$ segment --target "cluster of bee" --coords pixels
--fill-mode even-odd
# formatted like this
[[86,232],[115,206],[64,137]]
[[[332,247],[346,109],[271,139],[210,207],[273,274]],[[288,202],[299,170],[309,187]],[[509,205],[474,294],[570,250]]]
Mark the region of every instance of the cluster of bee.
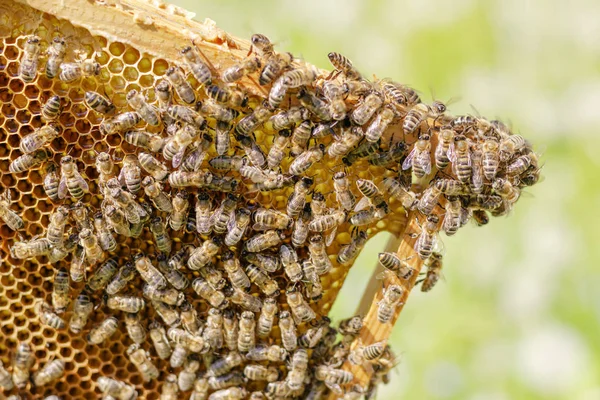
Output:
[[[9,165],[13,174],[44,166],[43,189],[56,206],[44,235],[15,242],[10,249],[11,258],[24,259],[43,256],[55,266],[51,304],[43,298],[35,308],[41,324],[80,335],[95,309],[105,309],[106,318],[87,332],[87,342],[98,346],[118,331],[121,318],[131,342],[126,354],[146,382],[159,377],[157,362],[167,362],[172,373],[163,381],[161,399],[179,399],[179,392],[191,391],[191,399],[323,398],[329,390],[344,399],[372,396],[378,383],[385,380],[396,359],[385,342],[362,344],[357,340],[363,322],[359,316],[341,322],[336,330],[316,306],[323,295],[322,278],[338,265],[350,267],[368,239],[371,228],[391,213],[394,200],[419,221],[415,251],[427,266],[421,290],[430,290],[440,277],[442,252],[439,230],[451,236],[472,217],[481,226],[492,216],[507,214],[518,199],[522,187],[536,183],[539,177],[538,159],[530,144],[500,122],[472,116],[451,117],[441,101],[426,106],[413,89],[389,80],[367,81],[343,54],[328,54],[335,71],[326,74],[295,59],[290,53],[277,53],[267,37],[255,34],[249,56],[219,73],[194,46],[181,50],[182,67],[172,66],[154,86],[155,105],[135,89],[125,95],[130,110],[120,112],[108,98],[92,90],[85,93],[85,105],[104,118],[97,128],[102,136],[119,135],[132,150],[119,159],[108,151],[96,154],[95,185],[89,184],[72,155],[52,155],[48,145],[62,133],[57,120],[61,112],[61,97],[51,96],[40,110],[46,124],[21,139],[22,154]],[[90,59],[65,64],[65,40],[57,37],[48,48],[45,77],[69,82],[99,73],[99,64]],[[18,73],[24,82],[33,82],[39,71],[40,39],[34,36],[27,38]],[[117,260],[123,238],[139,238],[146,228],[152,233],[156,255],[137,252],[121,266]],[[132,385],[102,376],[96,382],[105,399],[134,399],[138,394]],[[389,324],[406,288],[391,284],[379,304],[378,321]],[[407,282],[416,270],[393,253],[381,253],[380,264]],[[368,387],[353,385],[353,374],[340,367],[347,361],[355,365],[370,364],[375,372]],[[0,216],[12,230],[22,230],[25,222],[11,208],[9,190],[0,198]],[[247,76],[257,76],[259,85],[271,85],[267,100],[261,101],[249,95],[236,83]],[[370,165],[387,168],[386,177],[352,180],[352,169]],[[280,209],[271,208],[252,198],[267,191],[286,200]],[[352,240],[334,255],[328,250],[340,230],[350,230]],[[310,172],[316,164],[334,165],[335,172],[325,180]],[[256,136],[272,133],[272,145],[267,150],[260,145]],[[84,200],[90,191],[102,198],[98,208]],[[76,284],[85,285],[72,302],[71,293]],[[333,197],[318,189],[327,185],[333,187]],[[69,321],[62,315],[72,307]]]

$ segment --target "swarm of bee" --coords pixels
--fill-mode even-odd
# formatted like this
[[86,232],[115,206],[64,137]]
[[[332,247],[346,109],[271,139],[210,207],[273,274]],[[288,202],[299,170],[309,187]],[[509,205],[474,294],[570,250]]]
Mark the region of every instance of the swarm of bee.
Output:
[[[334,328],[320,304],[328,277],[335,268],[351,266],[377,225],[399,212],[419,221],[414,260],[423,259],[427,270],[420,278],[422,292],[433,289],[442,271],[443,246],[438,232],[452,235],[470,220],[485,226],[491,216],[507,215],[519,198],[522,188],[535,184],[541,175],[537,156],[529,142],[502,123],[477,116],[450,116],[440,100],[426,105],[414,89],[387,79],[368,81],[344,55],[333,52],[328,55],[334,71],[324,72],[306,64],[289,53],[277,53],[268,37],[255,33],[248,57],[223,70],[216,69],[194,45],[181,49],[181,64],[170,66],[149,91],[133,89],[123,94],[127,105],[119,106],[98,90],[85,90],[82,103],[98,118],[91,129],[97,136],[122,143],[122,151],[94,150],[95,166],[84,170],[76,155],[54,151],[52,144],[65,133],[61,115],[67,99],[52,93],[38,111],[43,124],[20,138],[18,155],[7,168],[10,175],[39,170],[41,188],[54,205],[44,232],[32,237],[12,240],[8,249],[12,260],[35,260],[53,266],[51,297],[36,300],[35,317],[44,328],[83,336],[89,345],[105,347],[120,329],[127,332],[125,356],[142,378],[137,384],[100,374],[93,383],[104,399],[132,400],[143,394],[143,385],[160,379],[160,399],[243,399],[324,398],[330,394],[342,399],[374,398],[378,383],[386,381],[397,360],[386,342],[362,343],[358,337],[364,324],[360,315],[342,321]],[[16,75],[25,85],[41,77],[67,85],[101,74],[101,65],[91,57],[66,63],[67,39],[56,36],[43,52],[38,35],[24,37]],[[29,377],[35,359],[25,341],[17,347],[12,365],[0,365],[0,388],[4,393],[40,387],[56,381],[65,373],[65,362],[57,358]],[[380,253],[380,264],[405,283],[385,286],[376,317],[381,324],[390,323],[417,269],[394,253]],[[11,202],[11,191],[6,189],[0,199],[0,217],[9,229],[20,233],[28,227]],[[374,372],[368,386],[355,385],[353,374],[341,366],[369,364]],[[251,78],[269,90],[265,100],[248,94],[238,82]],[[371,165],[385,172],[371,180],[358,174],[356,169]],[[331,248],[341,233],[351,239],[334,253]],[[274,205],[261,202],[264,193],[275,199]],[[314,173],[325,164],[331,173]]]

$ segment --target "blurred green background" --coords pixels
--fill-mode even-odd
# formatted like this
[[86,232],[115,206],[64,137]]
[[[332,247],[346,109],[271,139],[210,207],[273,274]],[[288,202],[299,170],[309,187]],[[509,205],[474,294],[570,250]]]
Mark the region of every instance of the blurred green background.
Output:
[[[465,399],[472,400],[549,399],[600,400],[600,210],[600,134],[600,2],[592,0],[565,1],[549,0],[439,1],[350,0],[340,1],[318,0],[290,1],[178,0],[173,2],[197,13],[197,19],[210,18],[233,35],[249,38],[255,31],[266,34],[277,43],[277,50],[290,51],[321,67],[328,68],[327,52],[334,50],[349,56],[366,76],[390,77],[419,89],[424,98],[430,99],[432,89],[437,99],[461,98],[450,106],[451,113],[473,113],[470,103],[484,116],[506,119],[544,153],[546,181],[527,191],[510,217],[495,219],[486,228],[465,227],[452,239],[446,238],[445,279],[429,294],[414,291],[395,329],[391,342],[403,358],[393,375],[391,383],[380,390],[379,399]],[[376,237],[354,267],[335,306],[334,317],[341,318],[353,314],[372,268],[376,253],[385,245],[386,236]]]

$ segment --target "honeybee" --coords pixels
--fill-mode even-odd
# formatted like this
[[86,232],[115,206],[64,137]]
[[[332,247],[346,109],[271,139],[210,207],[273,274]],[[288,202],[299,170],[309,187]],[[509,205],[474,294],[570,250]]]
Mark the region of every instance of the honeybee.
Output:
[[[203,116],[199,113],[188,107],[176,104],[172,104],[167,107],[166,111],[166,115],[176,121],[177,121],[195,126],[202,131],[206,126],[206,122]],[[173,127],[178,125],[172,124]]]
[[0,360],[0,388],[4,391],[9,391],[14,387],[14,383],[11,374],[5,368],[2,362]]
[[383,252],[379,254],[378,258],[381,265],[388,270],[394,273],[399,277],[406,280],[410,279],[416,270],[408,263],[404,260],[400,259],[397,254],[389,252]]
[[116,331],[118,327],[118,321],[115,317],[111,316],[105,319],[98,325],[92,328],[87,337],[88,343],[93,344],[101,344],[113,335]]
[[37,76],[38,63],[40,52],[40,37],[33,35],[28,37],[24,46],[23,53],[19,66],[19,77],[26,83],[33,82]]
[[167,334],[171,341],[176,344],[180,345],[186,348],[189,352],[194,353],[205,353],[208,351],[209,347],[208,343],[200,336],[196,334],[192,334],[182,329],[173,326],[167,330]]
[[329,328],[330,321],[328,317],[324,317],[318,321],[312,321],[310,324],[311,327],[299,338],[299,343],[302,347],[307,348],[314,348],[323,338]]
[[259,298],[252,295],[241,290],[234,288],[229,299],[231,302],[240,306],[244,309],[255,313],[259,313],[262,307],[262,302]]
[[247,364],[244,369],[244,376],[250,380],[255,381],[262,381],[273,382],[277,380],[279,376],[278,370],[274,367],[268,367],[258,364]]
[[54,213],[51,214],[46,234],[46,237],[52,246],[59,247],[63,247],[64,233],[69,214],[69,209],[64,206],[59,206]]
[[476,209],[472,209],[474,210],[471,210],[471,216],[477,225],[477,226],[481,226],[485,225],[489,223],[489,216],[485,210]]
[[374,361],[380,358],[384,353],[386,349],[385,341],[381,341],[365,346],[361,344],[354,349],[349,356],[350,362],[356,365],[359,365],[365,362],[365,361],[370,362]]
[[257,231],[279,229],[283,230],[289,228],[293,224],[293,220],[286,214],[282,212],[272,209],[260,208],[254,211],[253,216],[254,224],[252,228]]
[[310,321],[316,317],[316,313],[310,307],[300,292],[293,287],[289,287],[286,291],[286,298],[296,324],[300,324],[302,322],[306,322]]
[[42,324],[50,327],[54,329],[64,329],[66,325],[64,321],[61,317],[57,315],[50,305],[43,301],[39,301],[35,306],[35,312],[38,316]]
[[370,142],[365,140],[352,150],[346,156],[342,158],[342,162],[347,166],[351,166],[355,162],[360,159],[367,158],[372,164],[374,158],[383,155],[388,154],[391,150],[387,152],[380,153],[380,140],[374,142]]
[[[16,231],[24,228],[24,222],[20,216],[17,213],[10,209],[10,205],[12,202],[11,193],[9,189],[6,189],[4,193],[0,197],[0,217],[6,224],[9,228]],[[62,236],[61,239],[62,242]]]
[[261,63],[259,57],[249,57],[229,67],[223,71],[221,75],[221,79],[226,83],[232,83],[236,82],[240,80],[247,75],[255,72],[261,67]]
[[281,133],[281,131],[286,132],[294,127],[296,124],[309,119],[309,114],[307,108],[294,106],[287,110],[282,111],[270,117],[270,119],[273,129]]
[[61,108],[61,101],[59,96],[55,95],[48,98],[41,110],[41,115],[43,120],[48,121],[53,121],[57,119],[60,114]]
[[[125,288],[129,282],[135,278],[135,272],[136,270],[132,263],[125,263],[114,275],[106,287],[106,293],[109,295],[113,295],[119,292]],[[112,261],[110,264],[112,265]]]
[[441,170],[445,169],[448,165],[450,161],[449,156],[449,152],[454,143],[455,132],[448,126],[444,126],[438,135],[438,143],[435,150],[434,154],[434,158],[437,168]]
[[273,114],[269,107],[269,103],[264,102],[257,106],[251,113],[240,120],[237,124],[235,130],[238,135],[244,136],[248,137],[263,123]]
[[310,259],[302,261],[302,272],[304,275],[305,291],[306,295],[310,300],[315,301],[319,300],[322,296],[323,288],[315,266]]
[[202,335],[203,339],[209,344],[211,349],[215,350],[220,349],[223,345],[223,315],[220,309],[212,308],[209,311],[204,329]]
[[126,96],[126,99],[129,105],[134,111],[138,113],[143,120],[150,125],[154,126],[158,126],[160,123],[160,116],[158,110],[153,106],[149,104],[141,93],[134,89],[128,92]]
[[384,289],[382,299],[378,303],[378,308],[377,317],[379,322],[383,324],[390,322],[394,314],[397,307],[401,304],[401,300],[404,293],[404,289],[398,285],[391,285],[386,289]]
[[307,350],[300,348],[295,351],[292,357],[290,368],[286,380],[287,384],[289,388],[293,390],[297,390],[303,387],[307,374],[308,362],[309,360]]
[[499,195],[510,205],[514,204],[519,198],[521,193],[519,188],[512,185],[508,179],[498,178],[492,183],[492,190]]
[[19,149],[26,154],[33,153],[48,144],[57,137],[61,130],[56,126],[52,125],[46,125],[29,134],[22,138]]
[[529,153],[520,156],[512,161],[506,168],[506,172],[508,176],[517,176],[523,174],[529,170],[536,170],[538,166],[538,156],[533,152],[527,152]]
[[131,234],[129,225],[127,221],[123,212],[112,205],[107,205],[104,211],[104,215],[111,228],[115,230],[116,233],[126,236],[130,236]]
[[344,94],[342,86],[337,83],[333,81],[327,81],[322,85],[323,94],[329,103],[330,114],[333,119],[337,121],[343,120],[346,116],[347,109],[343,98]]
[[239,115],[239,111],[229,108],[228,108],[209,99],[202,103],[198,102],[196,106],[200,111],[202,113],[219,121],[231,123]]
[[324,232],[335,228],[341,224],[346,220],[346,212],[342,210],[334,210],[331,214],[319,215],[313,211],[314,216],[312,220],[309,224],[309,230],[312,232]]
[[228,301],[225,296],[221,291],[213,289],[205,280],[201,278],[196,278],[192,283],[192,287],[197,294],[203,298],[212,306],[218,308],[223,308],[228,305]]
[[420,125],[424,121],[429,117],[438,117],[444,114],[446,110],[446,105],[439,101],[434,101],[431,106],[429,106],[423,103],[419,103],[412,107],[406,116],[403,122],[403,128],[405,135],[412,134]]
[[270,169],[274,170],[280,166],[282,161],[285,156],[285,152],[290,142],[290,136],[291,134],[289,130],[282,130],[278,132],[278,136],[274,140],[273,144],[271,147],[267,156],[267,164]]
[[294,226],[291,238],[292,245],[295,247],[301,247],[305,243],[309,233],[308,226],[312,217],[312,214],[310,204],[306,203],[304,206],[302,211],[300,215],[296,221]]
[[274,230],[270,230],[261,234],[257,234],[248,239],[245,243],[244,247],[246,251],[255,253],[263,251],[271,247],[277,246],[283,241],[284,235]]
[[357,315],[340,321],[339,326],[339,333],[345,336],[350,335],[355,336],[353,335],[358,335],[363,326],[363,321],[362,317]]
[[45,174],[43,183],[43,187],[46,194],[53,202],[57,202],[60,200],[58,196],[58,190],[60,179],[58,172],[58,168],[56,164],[52,162],[46,164],[44,170]]
[[212,84],[205,87],[205,91],[207,95],[207,97],[220,104],[227,105],[234,108],[245,107],[249,98],[246,95],[242,90],[225,86],[221,86]]
[[135,313],[139,312],[145,308],[145,301],[140,297],[120,295],[117,294],[109,297],[106,303],[108,308],[116,310],[123,311],[127,313]]
[[128,347],[126,352],[128,356],[131,363],[134,364],[142,376],[143,382],[148,382],[159,377],[159,372],[155,365],[151,361],[148,354],[144,349],[140,348],[138,344],[133,344]]
[[263,345],[258,345],[249,351],[246,355],[246,359],[252,361],[260,361],[283,362],[287,358],[288,354],[287,350],[278,345],[274,344],[269,346]]
[[73,310],[69,324],[69,330],[74,333],[79,333],[84,328],[87,323],[89,316],[93,310],[94,306],[88,294],[82,291],[77,297],[74,303]]
[[438,189],[436,185],[431,185],[423,192],[422,196],[419,200],[417,207],[423,214],[428,215],[433,213],[434,209],[437,205],[442,192]]
[[24,154],[20,156],[11,162],[9,166],[9,173],[18,173],[33,169],[38,165],[42,163],[48,159],[49,155],[47,151],[43,149],[39,149],[33,153]]
[[142,120],[140,115],[136,112],[124,112],[110,119],[104,119],[100,125],[100,131],[103,135],[107,135],[114,134],[126,131],[135,127]]
[[64,374],[65,370],[65,361],[56,359],[51,361],[50,361],[43,367],[33,375],[33,382],[35,386],[42,386],[47,384],[59,378]]
[[303,88],[299,92],[297,96],[301,104],[306,108],[313,114],[321,121],[329,121],[332,119],[330,106],[327,102],[321,99],[314,94]]
[[334,141],[329,147],[327,151],[330,157],[335,158],[344,156],[348,154],[358,143],[364,136],[364,133],[361,127],[357,126],[353,126],[353,127],[349,129],[342,132],[341,136]]
[[77,199],[81,198],[85,193],[89,191],[89,186],[78,170],[74,159],[70,156],[63,156],[61,160],[61,178],[58,190],[58,197],[63,200],[67,195],[67,191],[73,198]]
[[73,82],[78,79],[82,77],[86,77],[95,75],[99,75],[101,68],[99,63],[91,59],[85,59],[85,60],[73,63],[62,63],[60,67],[59,79],[64,82],[69,83]]
[[266,254],[256,253],[251,253],[244,251],[242,253],[243,258],[248,262],[259,267],[264,271],[270,273],[276,272],[280,267],[280,263],[278,257]]
[[146,331],[141,322],[141,318],[139,313],[125,313],[125,323],[127,332],[129,336],[134,343],[141,344],[145,341],[146,337]]
[[286,275],[293,282],[299,282],[302,278],[302,269],[300,264],[298,260],[298,256],[295,250],[289,246],[284,244],[280,248],[279,256]]
[[168,326],[174,326],[178,325],[181,321],[180,316],[178,312],[174,307],[159,301],[151,300],[151,304],[155,312],[160,316],[164,323]]
[[472,162],[468,139],[463,135],[456,135],[454,139],[454,144],[449,153],[449,157],[453,164],[453,171],[460,182],[467,183],[470,181],[472,172]]
[[159,182],[154,180],[151,176],[148,176],[143,179],[142,184],[144,187],[144,191],[146,195],[152,202],[156,208],[160,211],[170,213],[174,210],[169,196],[163,189],[163,185]]
[[355,68],[350,60],[346,57],[339,53],[335,52],[330,52],[328,55],[330,62],[334,68],[344,74],[348,80],[360,80],[361,76],[360,72]]
[[266,36],[262,34],[253,34],[251,38],[251,42],[254,49],[255,47],[261,55],[266,58],[270,57],[270,56],[274,55],[274,47],[270,40]]
[[128,400],[135,400],[137,397],[137,393],[134,387],[125,383],[121,381],[102,376],[97,379],[96,383],[101,392],[103,392],[105,400],[107,396],[113,396],[119,399]]
[[461,182],[457,180],[449,179],[436,179],[434,183],[433,183],[436,188],[441,192],[447,196],[454,196],[464,194],[466,190],[465,185]]
[[248,392],[242,387],[237,386],[233,386],[228,388],[219,390],[214,392],[209,396],[209,400],[242,400],[247,396]]
[[402,164],[402,169],[406,170],[412,167],[412,174],[418,178],[422,178],[431,172],[431,157],[430,153],[431,149],[430,134],[422,134],[417,142],[413,146],[413,148]]
[[180,344],[176,344],[170,357],[169,361],[169,365],[173,368],[178,368],[182,367],[186,360],[189,352],[187,348]]
[[281,334],[281,338],[283,347],[288,351],[293,351],[297,348],[298,342],[298,338],[295,324],[289,311],[281,311],[279,314],[279,322],[278,322]]
[[377,92],[373,92],[366,96],[362,101],[352,112],[350,116],[351,121],[355,124],[361,126],[367,123],[371,118],[383,105],[383,101],[381,97]]
[[243,358],[237,351],[233,351],[228,353],[222,358],[218,359],[211,363],[207,371],[206,376],[210,377],[213,376],[221,376],[235,368],[243,363]]
[[275,294],[279,289],[277,282],[269,277],[266,273],[259,268],[253,265],[248,265],[246,268],[246,272],[251,282],[253,282],[265,295],[270,296]]
[[182,101],[188,104],[194,104],[196,100],[196,97],[193,89],[189,82],[187,81],[181,71],[174,67],[170,67],[165,73],[166,78],[175,90],[179,97]]
[[311,262],[315,267],[318,275],[322,275],[327,273],[331,270],[332,266],[331,260],[327,254],[326,245],[321,235],[314,235],[309,240],[308,248]]
[[193,143],[200,133],[198,129],[191,125],[187,124],[176,131],[174,135],[167,140],[165,145],[162,150],[165,160],[172,160],[173,168],[178,168],[183,161],[186,149]]
[[502,140],[499,146],[499,155],[500,161],[504,162],[508,162],[514,154],[528,146],[527,141],[520,135],[514,134],[516,135],[511,135],[506,138]]
[[353,233],[352,238],[350,243],[341,247],[339,252],[337,256],[337,261],[340,265],[347,266],[351,265],[358,255],[364,246],[368,238],[368,235],[366,231],[355,230]]
[[99,244],[99,240],[97,236],[92,233],[90,229],[83,229],[79,234],[80,244],[84,249],[85,253],[85,257],[88,262],[92,264],[104,258],[104,253],[102,249]]
[[188,301],[184,301],[181,307],[181,319],[182,325],[186,331],[194,335],[199,333],[202,331],[204,323],[203,322],[198,315],[194,307]]
[[[272,82],[281,76],[284,71],[289,68],[294,58],[292,54],[288,52],[289,53],[274,54],[274,53],[267,58],[263,64],[264,65],[259,76],[259,84],[262,86],[266,85]],[[280,85],[285,86],[285,81],[282,79]],[[278,83],[276,82],[272,85],[274,86]]]
[[421,232],[418,237],[415,243],[415,250],[423,260],[427,259],[431,254],[443,245],[439,237],[437,226],[439,222],[439,217],[434,214],[428,216],[425,222],[421,228]]
[[472,192],[478,194],[482,193],[484,186],[483,157],[480,144],[473,145],[471,156],[471,171],[470,188]]
[[213,215],[213,229],[215,233],[220,234],[225,233],[227,230],[228,221],[230,220],[231,216],[234,211],[238,201],[238,197],[230,193],[229,193],[218,208],[215,211]]
[[254,313],[250,311],[243,311],[240,317],[239,323],[238,340],[238,351],[242,352],[246,352],[255,346],[256,340],[256,322]]
[[168,339],[166,332],[164,328],[160,323],[156,321],[152,321],[148,326],[150,339],[151,339],[155,350],[159,358],[165,360],[171,356],[172,350],[170,345]]
[[102,188],[106,183],[110,179],[115,176],[115,166],[113,161],[111,155],[105,152],[100,152],[96,157],[95,166],[99,176],[98,181],[100,187]]
[[199,360],[192,359],[185,362],[183,368],[180,372],[177,378],[177,383],[179,390],[183,391],[187,391],[191,390],[194,386],[194,381],[195,383],[197,373],[200,367]]
[[248,277],[242,268],[239,259],[230,251],[228,251],[222,255],[223,268],[224,268],[233,287],[246,291],[248,291],[251,285],[250,281]]
[[415,209],[419,201],[416,194],[412,191],[407,189],[404,185],[397,180],[389,177],[383,178],[382,184],[384,189],[390,196],[395,198],[399,200],[405,210],[411,210]]
[[490,137],[486,137],[482,147],[483,155],[483,171],[485,178],[491,181],[495,178],[499,167],[499,143],[496,138]]
[[396,116],[394,109],[390,105],[386,105],[381,108],[371,123],[370,123],[365,132],[365,137],[368,142],[374,143],[378,141],[391,123],[392,123]]
[[166,279],[158,269],[151,262],[149,258],[140,254],[138,254],[133,257],[134,261],[134,265],[143,280],[151,286],[160,289],[165,288],[167,285]]
[[70,302],[69,291],[70,288],[69,283],[69,275],[66,269],[62,268],[58,268],[55,272],[53,280],[52,299],[52,306],[57,314],[63,313],[66,309]]
[[85,91],[84,102],[87,107],[99,113],[107,115],[112,115],[116,110],[114,104],[100,94],[96,92],[92,91]]
[[201,192],[197,194],[197,199],[195,207],[196,217],[196,228],[198,232],[203,235],[208,235],[212,230],[212,207],[211,200],[209,196],[206,192]]
[[29,344],[25,342],[20,342],[13,358],[13,362],[12,381],[18,389],[23,389],[25,388],[30,377],[30,370],[36,360]]
[[268,338],[272,330],[273,325],[276,315],[278,311],[278,306],[277,301],[273,298],[269,297],[264,300],[262,309],[258,320],[256,329],[258,337],[262,339]]
[[427,272],[425,277],[422,281],[421,289],[423,292],[427,292],[431,290],[436,284],[441,276],[442,262],[442,254],[438,252],[433,252],[429,258],[425,260],[424,264],[427,268]]
[[296,176],[301,175],[311,168],[313,164],[318,163],[323,157],[325,153],[325,146],[322,144],[319,145],[306,150],[296,157],[289,167],[289,173]]
[[10,254],[12,258],[19,259],[26,259],[48,254],[51,249],[51,245],[49,241],[45,238],[35,238],[28,241],[20,241],[15,243],[10,249]]
[[200,377],[195,380],[194,385],[194,389],[190,396],[190,400],[206,400],[208,397],[209,387],[208,378]]
[[340,385],[343,385],[351,382],[354,378],[353,374],[349,371],[333,368],[327,365],[318,365],[315,371],[315,378],[318,380],[323,381],[328,388],[334,393],[341,396],[343,392]]
[[[212,74],[210,68],[201,60],[200,55],[197,51],[190,46],[188,46],[183,48],[181,52],[192,74],[201,85],[210,85],[212,82]],[[171,81],[174,86],[177,87],[175,82]]]
[[250,222],[251,216],[251,212],[247,209],[243,208],[237,210],[234,215],[230,220],[227,227],[227,233],[224,240],[225,244],[230,247],[234,246],[239,243],[243,236]]
[[161,217],[156,217],[151,220],[150,225],[150,230],[152,233],[158,249],[162,252],[166,254],[170,254],[172,247],[172,241],[166,229],[166,225],[163,221]]

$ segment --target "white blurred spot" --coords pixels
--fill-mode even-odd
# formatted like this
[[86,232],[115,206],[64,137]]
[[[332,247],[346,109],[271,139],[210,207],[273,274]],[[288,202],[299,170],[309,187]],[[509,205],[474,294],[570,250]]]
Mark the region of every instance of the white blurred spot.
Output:
[[506,393],[498,392],[481,392],[471,395],[473,396],[468,397],[468,400],[509,400],[509,398]]
[[460,368],[454,363],[444,361],[440,361],[429,368],[425,373],[424,380],[426,391],[435,397],[442,398],[453,397],[463,387],[463,377]]

